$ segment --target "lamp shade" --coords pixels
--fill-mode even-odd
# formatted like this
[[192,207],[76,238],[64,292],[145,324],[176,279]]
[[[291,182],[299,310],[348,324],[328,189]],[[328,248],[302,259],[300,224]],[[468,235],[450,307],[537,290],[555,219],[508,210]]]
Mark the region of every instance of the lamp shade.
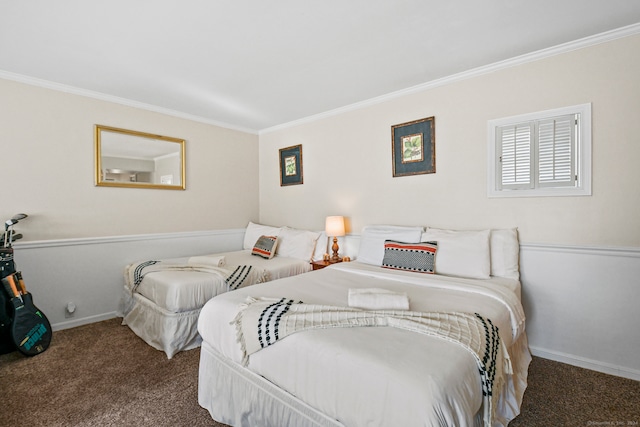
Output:
[[326,218],[325,229],[326,234],[331,237],[341,236],[345,236],[345,232],[344,217],[342,216],[330,216]]

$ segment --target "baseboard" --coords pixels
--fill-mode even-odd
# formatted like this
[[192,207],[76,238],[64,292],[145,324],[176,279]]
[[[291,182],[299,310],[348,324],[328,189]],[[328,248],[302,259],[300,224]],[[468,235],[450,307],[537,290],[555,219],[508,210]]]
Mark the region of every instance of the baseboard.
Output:
[[631,379],[636,381],[640,381],[640,371],[635,370],[588,359],[573,355],[530,346],[530,350],[533,355],[542,358],[559,362],[607,374]]
[[111,319],[117,317],[116,311],[97,315],[60,322],[52,324],[52,330],[57,331],[67,329],[98,322],[105,320]]

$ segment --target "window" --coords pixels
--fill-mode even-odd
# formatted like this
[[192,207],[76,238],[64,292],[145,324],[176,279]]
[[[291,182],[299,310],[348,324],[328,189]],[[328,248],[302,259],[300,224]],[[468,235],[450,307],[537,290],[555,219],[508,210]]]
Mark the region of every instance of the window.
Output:
[[591,104],[585,104],[576,106],[488,121],[489,144],[488,197],[572,196],[591,195]]

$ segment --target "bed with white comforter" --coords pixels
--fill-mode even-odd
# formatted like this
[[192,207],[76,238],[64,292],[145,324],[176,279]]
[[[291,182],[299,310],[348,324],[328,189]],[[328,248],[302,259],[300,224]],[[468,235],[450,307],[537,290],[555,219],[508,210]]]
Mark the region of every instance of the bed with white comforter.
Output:
[[[426,274],[382,268],[374,263],[354,262],[337,264],[319,271],[254,286],[216,297],[207,303],[201,312],[198,328],[203,339],[199,379],[199,403],[210,412],[215,420],[236,426],[314,426],[318,425],[371,426],[450,426],[505,425],[518,414],[526,384],[528,365],[531,359],[527,344],[524,313],[520,301],[520,281],[511,274],[483,279],[437,274]],[[249,298],[285,298],[309,304],[337,307],[349,307],[349,289],[381,289],[408,296],[410,312],[429,313],[477,313],[498,327],[504,362],[501,366],[502,379],[494,384],[495,403],[489,420],[484,410],[487,405],[476,359],[468,349],[450,340],[389,326],[320,328],[294,333],[246,357],[237,323]],[[504,270],[505,262],[498,248],[501,243],[496,232],[495,250],[487,249],[494,256],[496,269]],[[448,237],[441,237],[443,269],[450,268],[447,259],[454,247],[445,243]],[[367,248],[363,248],[369,236],[363,233],[360,255],[368,261]],[[474,275],[473,268],[464,275]]]
[[[310,262],[288,257],[275,257],[269,260],[251,255],[251,251],[243,250],[216,254],[210,258],[224,257],[226,265],[210,271],[188,270],[183,268],[167,269],[146,274],[140,283],[134,288],[134,281],[130,279],[131,271],[138,263],[128,266],[125,272],[125,285],[121,301],[123,324],[127,326],[152,347],[165,352],[169,358],[179,351],[187,350],[199,346],[202,340],[197,332],[197,322],[200,311],[207,301],[215,296],[230,290],[225,279],[228,274],[244,267],[251,267],[251,274],[245,279],[244,287],[311,271]],[[189,257],[162,260],[163,263],[184,266],[189,265]]]
[[[245,232],[243,250],[180,258],[136,262],[125,267],[124,276],[125,282],[118,314],[126,325],[149,345],[166,353],[168,358],[181,351],[198,347],[202,341],[196,328],[200,311],[206,302],[217,295],[243,287],[304,273],[310,271],[312,257],[322,256],[315,253],[319,233],[285,227],[278,227],[249,223]],[[272,250],[277,253],[268,258],[252,255],[254,244],[263,235],[278,236],[278,243]],[[326,246],[318,245],[318,253],[324,253]]]

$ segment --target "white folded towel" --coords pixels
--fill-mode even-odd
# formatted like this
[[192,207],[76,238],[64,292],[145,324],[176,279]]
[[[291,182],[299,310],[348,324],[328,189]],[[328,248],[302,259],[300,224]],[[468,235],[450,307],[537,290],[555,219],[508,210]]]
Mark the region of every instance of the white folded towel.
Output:
[[406,293],[400,293],[378,288],[366,288],[364,289],[349,289],[348,294],[348,305],[351,307],[372,310],[409,310],[409,299]]
[[225,256],[217,256],[207,255],[205,256],[198,256],[190,257],[187,262],[188,265],[195,265],[213,267],[224,267],[226,263]]

